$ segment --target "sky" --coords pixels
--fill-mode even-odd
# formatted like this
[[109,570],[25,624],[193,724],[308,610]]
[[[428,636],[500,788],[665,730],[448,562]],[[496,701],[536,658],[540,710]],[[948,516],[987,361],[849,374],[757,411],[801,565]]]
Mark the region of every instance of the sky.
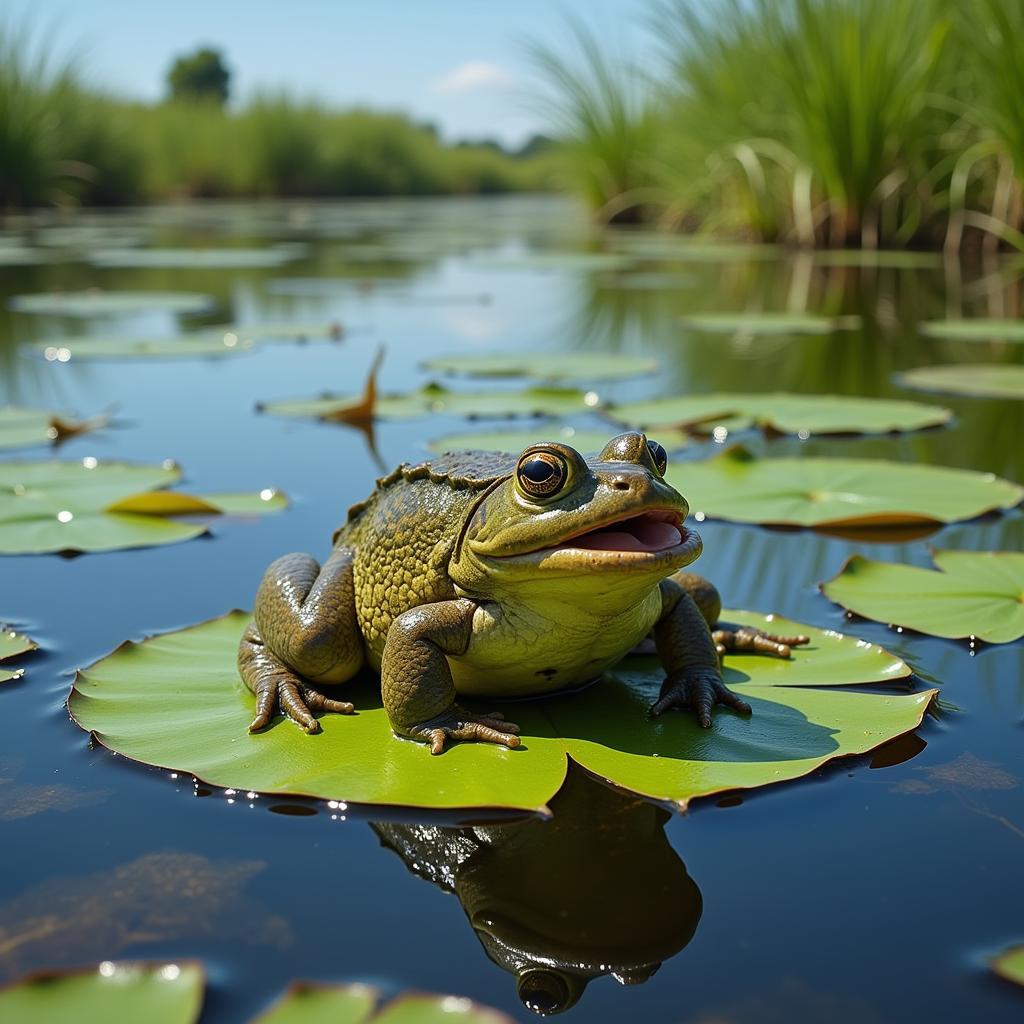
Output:
[[0,0],[0,24],[31,25],[38,36],[53,37],[59,52],[78,54],[91,82],[121,95],[155,102],[165,94],[166,71],[176,56],[209,44],[221,50],[232,73],[232,96],[241,100],[258,88],[286,88],[298,96],[321,98],[339,106],[360,105],[405,112],[436,125],[446,140],[491,137],[513,146],[545,128],[544,116],[530,97],[536,94],[537,82],[524,46],[529,38],[568,50],[567,16],[575,16],[632,57],[641,59],[656,46],[647,28],[650,6],[647,0],[173,0]]

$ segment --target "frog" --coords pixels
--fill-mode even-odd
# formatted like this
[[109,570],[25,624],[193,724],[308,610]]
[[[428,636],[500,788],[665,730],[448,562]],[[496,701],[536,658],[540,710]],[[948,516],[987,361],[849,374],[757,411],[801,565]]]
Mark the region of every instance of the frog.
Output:
[[626,431],[610,439],[600,452],[588,458],[561,441],[539,441],[520,453],[448,452],[418,463],[403,463],[377,481],[373,494],[350,509],[322,566],[311,554],[288,553],[269,565],[257,590],[253,617],[239,642],[238,668],[257,705],[250,732],[269,727],[278,710],[309,735],[321,731],[318,713],[353,714],[356,707],[333,690],[367,668],[380,675],[382,703],[395,736],[423,743],[437,756],[456,740],[520,747],[520,728],[500,710],[475,710],[464,703],[537,697],[588,685],[651,637],[666,675],[649,713],[654,718],[672,709],[687,709],[708,729],[716,705],[746,717],[752,708],[723,683],[721,658],[726,651],[750,651],[784,658],[809,639],[720,624],[721,598],[713,583],[685,570],[702,553],[703,541],[687,520],[690,505],[666,479],[666,448],[640,431]]

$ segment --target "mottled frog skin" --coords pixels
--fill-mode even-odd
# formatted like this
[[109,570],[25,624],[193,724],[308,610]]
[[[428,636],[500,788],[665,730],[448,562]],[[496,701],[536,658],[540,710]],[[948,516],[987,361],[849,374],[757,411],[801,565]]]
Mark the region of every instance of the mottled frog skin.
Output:
[[239,669],[258,701],[251,731],[268,725],[277,707],[310,734],[320,730],[314,711],[352,712],[352,704],[323,694],[316,686],[343,684],[367,664],[380,674],[384,706],[396,735],[426,742],[437,755],[451,738],[518,746],[518,728],[499,712],[472,714],[457,704],[457,695],[488,698],[530,696],[578,686],[594,679],[652,633],[667,675],[653,715],[675,707],[691,708],[706,728],[716,702],[748,715],[750,707],[722,685],[719,655],[725,649],[748,649],[784,656],[803,637],[776,637],[750,630],[710,632],[721,610],[717,590],[701,577],[679,571],[701,554],[701,539],[685,524],[688,502],[664,480],[665,449],[637,431],[615,436],[596,457],[586,459],[564,443],[533,444],[521,454],[451,453],[418,465],[404,464],[379,481],[370,499],[351,508],[347,521],[335,534],[333,551],[322,567],[310,555],[288,554],[269,566],[257,594],[254,617],[239,646]]

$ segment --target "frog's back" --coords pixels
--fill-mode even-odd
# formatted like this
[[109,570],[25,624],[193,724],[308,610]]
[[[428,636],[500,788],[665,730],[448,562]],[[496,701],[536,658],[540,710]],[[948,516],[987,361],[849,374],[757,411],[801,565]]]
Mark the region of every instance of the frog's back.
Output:
[[355,551],[354,576],[357,616],[373,665],[378,667],[387,631],[394,618],[413,607],[455,597],[454,586],[448,574],[448,564],[467,519],[485,492],[512,472],[516,456],[481,452],[446,453],[420,464],[403,464],[379,480],[371,497],[349,509],[347,521],[334,534],[335,545],[346,545]]

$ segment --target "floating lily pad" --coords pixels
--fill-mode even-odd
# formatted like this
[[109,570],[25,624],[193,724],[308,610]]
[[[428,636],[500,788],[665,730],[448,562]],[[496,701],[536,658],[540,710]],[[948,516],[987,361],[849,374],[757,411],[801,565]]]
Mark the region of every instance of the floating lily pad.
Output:
[[897,383],[909,388],[960,395],[1014,399],[1024,399],[1024,365],[974,364],[961,364],[919,367],[896,374]]
[[[74,551],[104,551],[172,543],[192,538],[206,532],[208,518],[224,514],[252,515],[279,509],[287,505],[286,497],[269,488],[256,494],[195,496],[162,490],[181,478],[181,470],[170,462],[158,467],[106,462],[89,457],[77,462],[0,462],[0,554],[27,554]],[[200,521],[181,521],[170,517],[185,515],[200,517]]]
[[703,332],[758,335],[808,334],[814,335],[831,333],[841,330],[852,330],[860,326],[860,318],[856,316],[822,316],[805,313],[760,312],[754,313],[732,312],[685,315],[679,321],[686,327]]
[[564,353],[525,352],[501,354],[469,354],[431,359],[422,365],[429,372],[479,377],[524,377],[547,380],[598,381],[614,380],[656,373],[660,367],[656,360],[618,353],[576,352]]
[[47,263],[52,260],[52,255],[48,250],[40,248],[13,244],[0,244],[0,266],[33,266]]
[[777,246],[723,241],[714,241],[668,233],[625,233],[610,236],[611,243],[618,249],[638,257],[662,260],[673,260],[698,263],[741,262],[776,259],[780,251]]
[[945,638],[976,637],[992,643],[1009,643],[1024,636],[1024,553],[938,550],[931,553],[938,572],[913,566],[880,562],[858,556],[849,559],[836,577],[820,585],[826,596],[861,616]]
[[283,720],[255,736],[247,732],[255,701],[238,676],[235,651],[249,615],[237,611],[217,620],[122,647],[79,673],[68,705],[76,722],[107,747],[135,760],[189,773],[217,786],[373,804],[442,808],[542,809],[562,784],[569,757],[608,780],[642,794],[684,805],[691,799],[729,789],[749,788],[800,777],[835,757],[862,753],[917,726],[935,692],[889,695],[847,691],[847,684],[905,680],[910,668],[879,647],[843,635],[748,612],[725,612],[728,621],[810,635],[811,645],[795,649],[791,661],[729,654],[725,679],[755,707],[751,719],[719,710],[711,730],[702,730],[691,715],[672,713],[652,721],[648,713],[664,675],[653,658],[629,658],[607,678],[584,691],[510,705],[504,709],[523,729],[523,746],[516,750],[481,744],[457,744],[436,758],[423,745],[394,738],[382,707],[378,679],[369,675],[344,686],[345,696],[356,704],[356,715],[323,717],[323,732],[311,738]]
[[203,998],[203,972],[199,964],[190,962],[169,964],[115,963],[106,961],[93,968],[72,973],[40,974],[0,991],[0,1019],[7,1024],[63,1024],[72,1020],[78,1024],[113,1024],[117,1022],[144,1022],[148,1024],[193,1024],[198,1018]]
[[764,394],[720,393],[666,397],[609,407],[608,415],[617,422],[642,428],[672,425],[697,427],[706,432],[720,425],[732,432],[757,426],[767,431],[789,434],[879,433],[916,430],[943,425],[953,417],[948,409],[916,402],[854,397],[839,395],[808,395],[777,392]]
[[[569,445],[584,454],[599,452],[615,434],[614,429],[578,429],[570,427],[538,426],[530,429],[505,430],[469,432],[449,435],[430,442],[429,446],[433,451],[474,450],[519,453],[530,445],[545,441],[556,441]],[[690,442],[687,434],[672,428],[666,428],[657,431],[653,437],[669,451],[674,451],[686,446]]]
[[1012,508],[1024,500],[1024,488],[991,474],[941,467],[876,460],[835,458],[794,458],[758,459],[738,446],[702,462],[670,463],[666,478],[688,498],[692,510],[701,516],[738,522],[811,527],[904,527],[916,524],[945,523],[974,518],[987,512]]
[[942,258],[940,253],[908,250],[860,249],[836,250],[825,249],[814,252],[814,263],[824,266],[842,266],[887,269],[926,269],[942,266]]
[[991,965],[994,972],[1001,977],[1020,986],[1024,986],[1024,943],[1006,950],[991,961]]
[[3,405],[0,409],[0,450],[8,450],[17,448],[56,444],[71,437],[101,428],[110,422],[105,415],[86,420],[75,420],[50,410]]
[[693,286],[698,283],[696,278],[689,274],[664,271],[648,271],[646,272],[626,272],[607,276],[600,281],[604,287],[617,290],[658,291],[670,291]]
[[472,257],[469,261],[473,266],[482,268],[533,271],[552,271],[583,272],[625,269],[636,261],[631,255],[611,252],[563,252],[545,251],[513,255],[493,253],[483,253]]
[[345,335],[344,325],[336,321],[314,323],[260,323],[229,325],[223,325],[206,329],[205,333],[217,332],[256,342],[281,340],[286,341],[339,340]]
[[165,268],[212,269],[277,268],[301,257],[304,253],[304,247],[285,244],[284,246],[259,249],[231,248],[171,248],[167,249],[117,248],[98,249],[91,252],[89,260],[95,266],[111,268]]
[[1007,342],[1024,342],[1024,319],[982,318],[969,318],[925,321],[918,326],[919,332],[928,336],[962,341]]
[[207,333],[164,337],[85,337],[60,339],[43,342],[34,345],[47,361],[64,363],[73,361],[102,360],[164,359],[231,356],[251,349],[254,343],[251,339],[228,333],[205,334]]
[[[0,625],[0,663],[37,649],[39,645],[26,635]],[[23,669],[11,669],[0,666],[0,683],[19,678],[25,673]]]
[[9,308],[18,312],[76,317],[107,316],[159,311],[187,314],[207,312],[216,305],[213,296],[196,293],[125,291],[102,291],[97,289],[77,292],[53,292],[12,296],[8,303]]

